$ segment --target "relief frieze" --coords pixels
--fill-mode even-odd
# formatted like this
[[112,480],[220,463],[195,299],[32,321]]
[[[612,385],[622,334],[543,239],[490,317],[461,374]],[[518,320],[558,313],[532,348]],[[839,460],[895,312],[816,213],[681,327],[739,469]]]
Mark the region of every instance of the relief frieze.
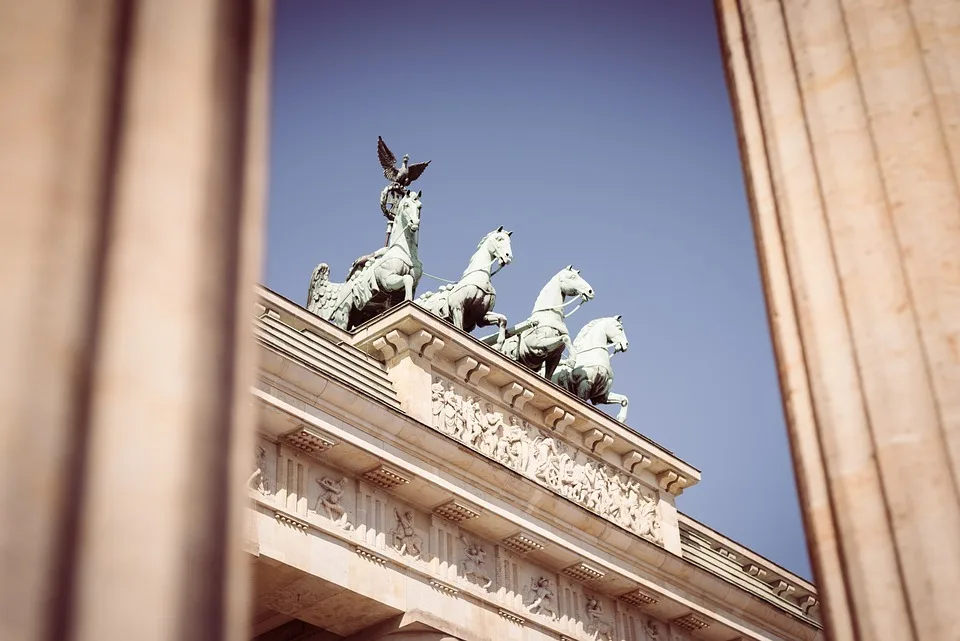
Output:
[[507,414],[439,377],[435,377],[431,388],[433,427],[486,456],[518,472],[595,513],[646,539],[662,545],[662,539],[656,494],[612,467],[590,457],[578,449],[512,415]]

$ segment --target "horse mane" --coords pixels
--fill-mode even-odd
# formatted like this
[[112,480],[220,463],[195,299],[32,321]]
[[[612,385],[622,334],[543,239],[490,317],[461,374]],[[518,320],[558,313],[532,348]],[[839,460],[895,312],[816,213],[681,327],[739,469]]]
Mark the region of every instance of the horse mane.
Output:
[[489,238],[496,234],[501,232],[502,230],[498,229],[487,233],[479,242],[477,246],[478,250],[482,248]]
[[589,332],[600,322],[608,320],[611,317],[600,317],[592,320],[585,325],[578,333],[573,343],[575,350],[579,350],[582,346],[583,341],[585,340]]
[[480,240],[477,246],[478,250],[482,248],[489,238],[494,232],[489,232]]

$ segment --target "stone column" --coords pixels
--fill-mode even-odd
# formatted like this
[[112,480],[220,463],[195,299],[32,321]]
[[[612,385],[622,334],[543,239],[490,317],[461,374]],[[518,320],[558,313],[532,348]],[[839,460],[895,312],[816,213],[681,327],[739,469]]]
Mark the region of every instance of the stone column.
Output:
[[960,193],[960,4],[951,0],[814,0],[718,0],[716,4],[728,78],[737,124],[806,529],[831,639],[897,639],[936,640],[960,638],[960,611],[955,604],[960,582]]
[[242,555],[242,497],[253,459],[252,419],[247,398],[254,354],[249,330],[255,277],[258,273],[266,116],[265,111],[269,3],[258,0],[113,0],[20,2],[0,1],[0,199],[0,291],[4,307],[0,346],[0,450],[5,455],[0,472],[0,638],[24,641],[138,638],[147,641],[247,639],[246,564]]

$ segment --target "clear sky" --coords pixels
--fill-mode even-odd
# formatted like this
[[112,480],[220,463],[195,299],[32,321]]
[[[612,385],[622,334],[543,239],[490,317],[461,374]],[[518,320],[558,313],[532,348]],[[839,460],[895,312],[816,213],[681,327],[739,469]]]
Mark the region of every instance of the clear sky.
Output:
[[[593,287],[597,297],[568,320],[571,335],[592,318],[622,314],[631,349],[614,357],[615,391],[630,396],[629,425],[703,471],[703,481],[677,499],[679,509],[789,569],[810,577],[748,210],[711,2],[525,0],[472,2],[409,0],[402,2],[278,0],[276,22],[266,286],[303,305],[312,268],[325,261],[339,281],[355,258],[382,246],[385,223],[377,202],[385,181],[375,153],[379,134],[396,154],[433,162],[415,186],[424,192],[419,248],[426,272],[450,279],[458,278],[481,237],[501,224],[513,231],[514,262],[496,276],[497,310],[516,323],[526,318],[541,287],[561,268],[572,263]],[[418,294],[439,285],[424,277]]]

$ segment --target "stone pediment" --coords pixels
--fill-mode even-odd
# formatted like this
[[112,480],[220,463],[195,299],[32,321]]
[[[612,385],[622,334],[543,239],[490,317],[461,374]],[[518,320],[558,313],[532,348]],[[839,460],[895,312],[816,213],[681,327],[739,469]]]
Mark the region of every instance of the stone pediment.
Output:
[[603,413],[467,335],[412,304],[403,304],[356,330],[351,341],[355,347],[383,361],[405,412],[423,423],[641,537],[663,544],[660,528],[660,493],[676,496],[700,479],[698,470]]

